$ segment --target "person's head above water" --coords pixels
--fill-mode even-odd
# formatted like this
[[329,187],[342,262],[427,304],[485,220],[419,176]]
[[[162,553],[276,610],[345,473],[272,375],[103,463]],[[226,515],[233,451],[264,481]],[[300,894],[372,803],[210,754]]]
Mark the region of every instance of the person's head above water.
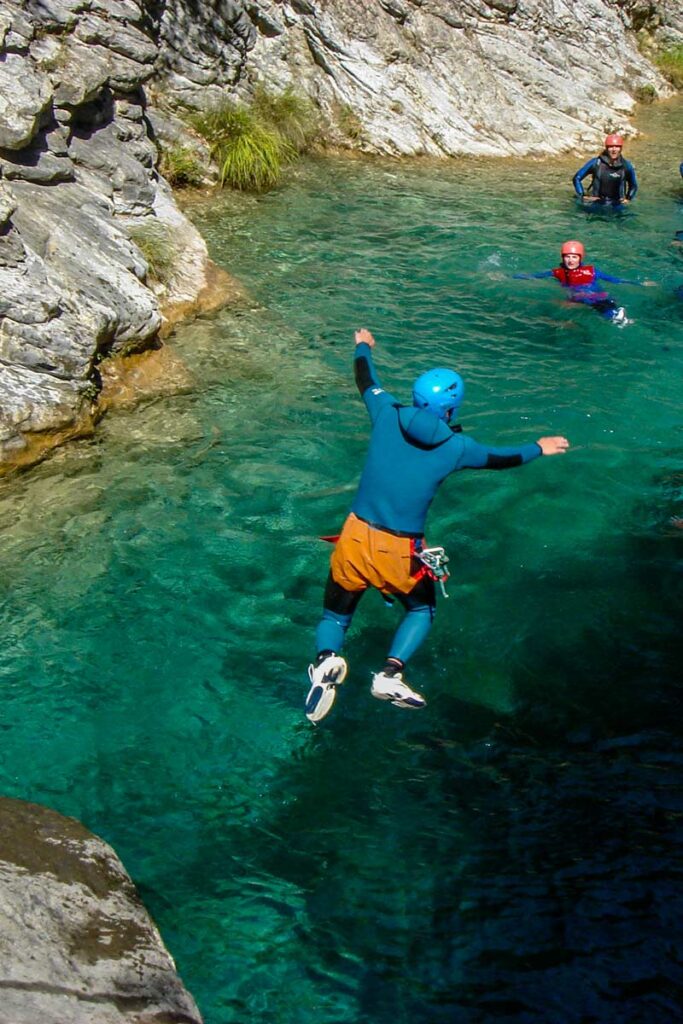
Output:
[[605,136],[604,148],[608,155],[611,161],[615,161],[619,158],[624,144],[624,140],[622,136],[616,133]]
[[449,369],[441,368],[435,368],[425,372],[418,377],[414,384],[413,391],[413,405],[421,409],[426,409],[447,423],[451,420],[463,399],[465,390],[464,382],[458,373]]
[[585,257],[585,249],[582,243],[576,240],[570,240],[563,243],[560,251],[562,264],[570,269],[578,267]]

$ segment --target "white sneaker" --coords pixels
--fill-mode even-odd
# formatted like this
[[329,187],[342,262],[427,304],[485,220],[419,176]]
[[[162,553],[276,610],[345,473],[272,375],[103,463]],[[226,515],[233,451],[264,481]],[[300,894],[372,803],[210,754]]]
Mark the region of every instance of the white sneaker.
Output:
[[378,699],[387,700],[399,708],[417,709],[425,707],[427,702],[421,694],[413,690],[403,681],[402,672],[391,676],[381,672],[373,675],[371,694]]
[[347,673],[347,662],[340,656],[331,654],[318,664],[310,664],[308,670],[311,687],[305,702],[305,715],[311,722],[315,723],[323,719],[331,709],[336,696],[336,688],[343,683]]
[[627,318],[626,312],[624,307],[618,307],[615,311],[612,317],[612,322],[622,327],[627,325],[632,322]]

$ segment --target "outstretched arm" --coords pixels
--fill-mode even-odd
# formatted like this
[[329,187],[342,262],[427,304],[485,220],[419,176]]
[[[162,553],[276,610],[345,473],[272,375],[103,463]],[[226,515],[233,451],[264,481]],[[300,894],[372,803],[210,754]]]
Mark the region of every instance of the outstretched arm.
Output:
[[623,279],[606,273],[595,267],[595,280],[603,280],[611,283],[624,284],[641,287],[647,287],[655,285],[657,283],[649,280],[643,281],[637,281],[629,279]]
[[554,275],[552,270],[547,270],[531,273],[516,273],[512,275],[513,279],[541,279],[550,278]]
[[483,445],[469,438],[464,438],[464,446],[463,457],[459,468],[488,469],[498,470],[513,468],[526,463],[542,455],[552,455],[564,453],[569,447],[569,443],[566,438],[559,436],[541,438],[536,442],[517,447],[495,448]]

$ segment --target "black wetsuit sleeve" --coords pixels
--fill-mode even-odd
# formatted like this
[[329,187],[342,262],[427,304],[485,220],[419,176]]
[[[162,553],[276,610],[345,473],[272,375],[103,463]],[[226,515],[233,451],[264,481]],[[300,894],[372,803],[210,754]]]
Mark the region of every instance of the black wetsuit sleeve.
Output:
[[367,356],[361,353],[354,361],[354,375],[356,385],[361,397],[369,387],[377,384],[373,374],[371,365]]
[[485,464],[483,468],[494,470],[499,470],[511,468],[521,465],[523,461],[521,454],[507,455],[501,455],[489,453]]
[[496,470],[502,470],[517,467],[543,454],[540,447],[536,442],[512,448],[492,448],[479,443],[470,438],[464,439],[463,451],[459,468],[466,468]]

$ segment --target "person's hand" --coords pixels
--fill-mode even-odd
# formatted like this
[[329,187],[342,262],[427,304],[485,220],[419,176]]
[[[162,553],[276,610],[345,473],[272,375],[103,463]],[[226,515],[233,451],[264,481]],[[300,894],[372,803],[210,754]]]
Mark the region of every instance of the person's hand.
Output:
[[559,436],[553,436],[551,437],[543,437],[538,439],[537,443],[540,447],[544,456],[550,455],[563,454],[569,449],[569,442],[565,437]]
[[646,280],[642,282],[643,286],[648,287],[652,287],[657,286],[658,282],[651,280]]
[[583,202],[589,202],[591,203],[599,201],[599,197],[595,196],[584,195],[581,197]]
[[364,343],[368,344],[372,348],[375,344],[375,340],[372,334],[369,330],[363,328],[356,331],[354,336],[356,345]]

